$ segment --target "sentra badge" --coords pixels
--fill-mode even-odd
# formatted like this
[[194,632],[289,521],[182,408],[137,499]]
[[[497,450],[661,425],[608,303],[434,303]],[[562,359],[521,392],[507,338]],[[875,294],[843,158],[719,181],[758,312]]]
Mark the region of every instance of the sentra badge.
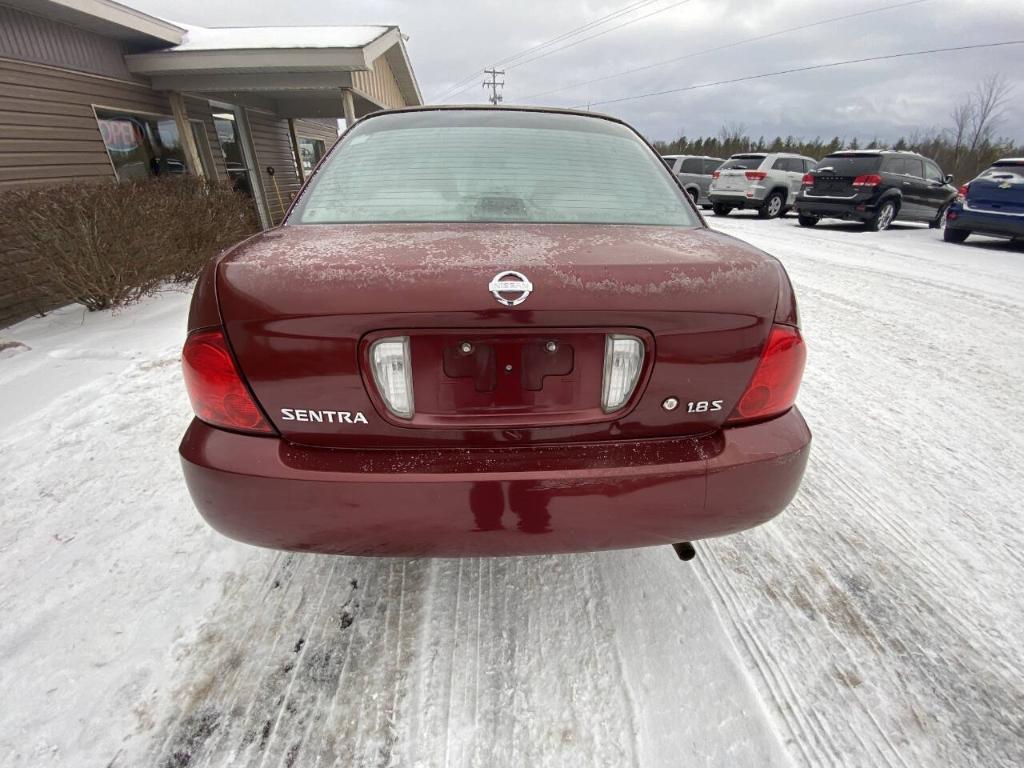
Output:
[[291,409],[281,408],[281,417],[283,421],[292,421],[318,423],[353,424],[368,424],[367,420],[362,412],[354,412],[327,410]]

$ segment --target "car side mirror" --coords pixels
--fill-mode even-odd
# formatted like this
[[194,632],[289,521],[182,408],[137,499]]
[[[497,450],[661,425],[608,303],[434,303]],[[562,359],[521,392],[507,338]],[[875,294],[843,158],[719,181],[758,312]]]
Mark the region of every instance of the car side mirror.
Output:
[[944,179],[946,184],[952,184],[954,177],[952,174],[946,174]]

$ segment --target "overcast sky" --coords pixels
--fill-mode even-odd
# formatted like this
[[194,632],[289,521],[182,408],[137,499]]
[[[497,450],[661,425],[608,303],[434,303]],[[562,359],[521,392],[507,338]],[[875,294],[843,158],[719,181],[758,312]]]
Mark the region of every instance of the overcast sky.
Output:
[[[987,74],[1003,73],[1015,86],[1000,132],[1024,142],[1024,45],[897,59],[780,76],[608,104],[598,102],[816,64],[932,48],[1024,39],[1024,0],[931,0],[783,34],[710,53],[702,51],[838,16],[903,4],[906,0],[630,0],[346,0],[213,2],[209,0],[129,0],[128,4],[153,14],[205,26],[396,24],[409,37],[408,48],[425,100],[433,103],[455,83],[493,64],[630,5],[637,8],[506,66],[505,102],[587,107],[624,117],[652,140],[717,133],[724,124],[744,126],[751,135],[896,139],[900,134],[948,126],[951,106]],[[540,96],[536,94],[679,57],[684,60]],[[447,103],[485,102],[479,75],[466,90],[449,99]],[[577,43],[528,63],[524,59]]]

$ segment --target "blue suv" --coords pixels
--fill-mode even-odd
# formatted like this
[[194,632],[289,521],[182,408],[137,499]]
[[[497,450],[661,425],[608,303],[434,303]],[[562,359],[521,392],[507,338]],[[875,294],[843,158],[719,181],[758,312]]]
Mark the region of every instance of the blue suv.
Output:
[[1024,158],[1008,158],[997,161],[972,181],[960,188],[959,194],[947,213],[944,240],[962,244],[971,233],[975,233],[999,237],[1024,239]]

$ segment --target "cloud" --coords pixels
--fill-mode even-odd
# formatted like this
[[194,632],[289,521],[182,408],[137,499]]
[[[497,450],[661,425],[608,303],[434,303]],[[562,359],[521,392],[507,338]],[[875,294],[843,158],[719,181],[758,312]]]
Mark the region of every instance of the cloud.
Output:
[[[743,124],[752,135],[838,136],[891,140],[914,131],[947,126],[951,107],[985,75],[1001,72],[1017,84],[1000,132],[1024,142],[1024,45],[892,60],[761,79],[605,105],[599,102],[814,64],[923,49],[992,42],[1024,37],[1013,32],[1024,28],[1024,3],[997,3],[984,0],[932,0],[705,53],[701,51],[829,18],[897,4],[900,0],[875,0],[866,5],[830,0],[657,0],[585,33],[581,37],[624,26],[531,62],[506,65],[505,103],[540,103],[555,106],[587,106],[623,117],[651,139],[673,139],[682,129],[691,136],[717,133],[722,124]],[[474,77],[468,88],[449,102],[484,103],[483,67],[631,4],[623,0],[507,3],[488,0],[353,0],[344,3],[321,0],[289,5],[275,0],[217,3],[200,0],[131,0],[130,4],[144,11],[209,26],[292,24],[398,24],[410,38],[408,51],[425,97],[432,101],[464,77]],[[681,56],[683,61],[531,98],[535,94]],[[669,9],[633,23],[624,23],[663,8]]]

